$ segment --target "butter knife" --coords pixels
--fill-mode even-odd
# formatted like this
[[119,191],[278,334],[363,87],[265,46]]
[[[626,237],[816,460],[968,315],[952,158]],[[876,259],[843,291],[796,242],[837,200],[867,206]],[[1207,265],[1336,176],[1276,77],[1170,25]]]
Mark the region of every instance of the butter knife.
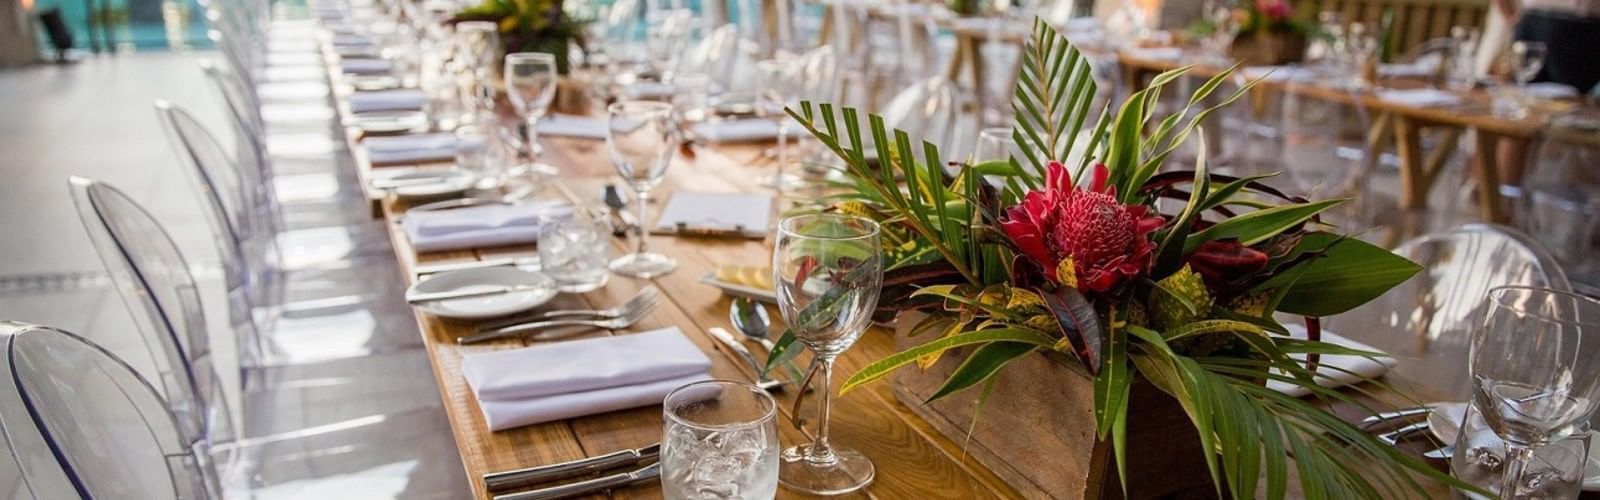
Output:
[[767,378],[764,373],[764,367],[747,347],[736,339],[731,332],[719,327],[712,327],[707,330],[714,339],[743,359],[759,377],[755,385],[760,388],[767,391],[781,390],[784,386],[784,382]]
[[1377,413],[1363,419],[1359,422],[1359,426],[1363,429],[1370,429],[1389,422],[1427,414],[1431,412],[1432,408],[1428,406],[1418,406],[1416,407],[1404,408],[1396,410]]
[[516,470],[492,473],[484,476],[486,487],[491,492],[506,491],[561,479],[592,475],[615,468],[629,466],[656,459],[660,452],[660,444],[656,443],[641,448],[618,451],[608,454],[571,461]]
[[407,302],[413,305],[432,302],[484,297],[522,292],[535,291],[546,289],[549,285],[545,283],[532,283],[510,286],[499,286],[474,290],[456,290],[440,292],[409,294],[406,298]]
[[541,264],[538,256],[510,258],[495,258],[478,261],[454,262],[424,265],[417,266],[413,271],[414,275],[421,276],[459,270],[483,268],[512,266],[519,267],[537,267]]
[[571,498],[607,491],[655,480],[660,474],[660,464],[657,462],[631,472],[615,474],[584,481],[521,492],[493,496],[493,500],[551,500]]

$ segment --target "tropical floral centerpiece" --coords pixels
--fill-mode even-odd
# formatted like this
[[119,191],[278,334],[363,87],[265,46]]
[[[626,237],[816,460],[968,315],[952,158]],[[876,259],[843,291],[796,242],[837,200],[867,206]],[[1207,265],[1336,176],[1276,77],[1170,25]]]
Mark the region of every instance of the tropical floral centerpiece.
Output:
[[564,0],[483,0],[481,4],[461,10],[451,19],[452,23],[470,21],[489,21],[498,23],[501,43],[506,53],[523,52],[544,52],[556,55],[558,72],[567,74],[570,43],[575,41],[582,44],[583,22],[572,18],[563,7]]
[[[1208,171],[1202,150],[1192,171],[1164,169],[1179,144],[1202,133],[1197,126],[1218,107],[1235,101],[1249,89],[1247,84],[1208,108],[1201,104],[1231,76],[1227,71],[1205,82],[1174,115],[1156,116],[1158,94],[1188,68],[1166,72],[1119,106],[1094,109],[1095,88],[1087,61],[1055,29],[1036,21],[1013,100],[1017,118],[1012,135],[1021,153],[1008,160],[963,166],[952,176],[935,146],[885,128],[883,119],[827,104],[803,103],[789,114],[844,162],[845,175],[823,209],[867,217],[880,222],[886,258],[878,319],[888,321],[907,311],[923,312],[909,334],[927,336],[926,342],[870,364],[845,381],[846,392],[913,364],[927,366],[960,347],[967,356],[928,401],[990,383],[1010,361],[1040,352],[1059,352],[1075,360],[1093,379],[1094,427],[1099,441],[1112,443],[1121,477],[1131,388],[1140,378],[1176,400],[1197,431],[1213,483],[1236,498],[1253,498],[1264,471],[1267,497],[1283,497],[1293,453],[1304,495],[1311,498],[1372,498],[1419,487],[1412,475],[1458,484],[1420,461],[1402,454],[1309,401],[1265,388],[1268,379],[1303,387],[1321,401],[1355,403],[1350,395],[1318,386],[1313,380],[1318,355],[1378,356],[1319,341],[1317,318],[1350,310],[1411,277],[1420,267],[1383,249],[1333,231],[1317,215],[1344,200],[1312,201],[1288,195],[1263,182],[1270,176],[1235,178]],[[1304,316],[1310,338],[1295,338],[1276,318],[1280,314]],[[786,333],[768,361],[774,367],[797,354]],[[869,146],[882,162],[868,161]],[[832,307],[825,299],[810,307]]]

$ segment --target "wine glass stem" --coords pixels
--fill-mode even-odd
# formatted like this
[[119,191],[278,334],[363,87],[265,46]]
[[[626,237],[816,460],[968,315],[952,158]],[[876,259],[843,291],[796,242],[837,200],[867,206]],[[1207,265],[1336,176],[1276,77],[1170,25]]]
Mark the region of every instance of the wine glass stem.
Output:
[[831,402],[831,379],[834,361],[831,357],[818,356],[815,362],[819,364],[820,376],[820,385],[817,390],[818,395],[818,426],[817,433],[806,459],[815,463],[831,463],[835,457],[829,441],[829,418]]
[[648,249],[649,228],[647,222],[647,208],[649,195],[647,190],[636,190],[637,194],[636,198],[637,222],[638,241],[635,254],[644,255]]
[[525,128],[526,142],[525,146],[530,165],[538,163],[538,159],[541,149],[538,140],[537,124],[541,117],[539,115],[530,113],[525,122]]
[[1532,458],[1533,451],[1530,447],[1506,443],[1506,462],[1500,490],[1500,497],[1504,499],[1511,499],[1516,497],[1517,489],[1526,466]]

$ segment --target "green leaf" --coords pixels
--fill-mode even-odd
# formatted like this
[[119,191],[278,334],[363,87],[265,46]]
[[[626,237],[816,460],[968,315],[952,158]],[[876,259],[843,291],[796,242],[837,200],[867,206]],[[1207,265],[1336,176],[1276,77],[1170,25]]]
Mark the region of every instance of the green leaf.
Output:
[[1405,282],[1421,270],[1420,266],[1391,252],[1357,239],[1319,232],[1307,234],[1297,248],[1327,248],[1321,257],[1298,265],[1307,267],[1285,294],[1277,306],[1279,311],[1307,316],[1325,317],[1345,312],[1373,300],[1395,286]]
[[1110,328],[1102,350],[1101,369],[1094,378],[1097,439],[1104,440],[1110,438],[1123,491],[1127,491],[1127,484],[1125,438],[1127,411],[1133,378],[1127,352],[1128,336],[1124,329]]
[[1090,111],[1097,89],[1088,60],[1062,35],[1042,19],[1036,18],[1030,38],[1022,51],[1017,83],[1012,101],[1016,119],[1013,129],[1013,138],[1033,175],[1022,177],[1029,188],[1037,188],[1045,172],[1045,165],[1052,160],[1063,161],[1075,145],[1080,132],[1091,115]]
[[937,340],[899,352],[867,365],[846,380],[840,391],[841,395],[862,385],[885,377],[895,369],[914,362],[921,357],[938,353],[960,346],[998,342],[1012,342],[1029,344],[1040,347],[1049,348],[1054,344],[1053,340],[1033,330],[1008,328],[963,333]]
[[1007,342],[995,342],[980,346],[965,360],[935,393],[926,399],[925,403],[932,402],[986,380],[1011,361],[1026,354],[1034,352],[1038,347],[1027,343]]
[[1202,131],[1197,147],[1198,150],[1193,185],[1188,202],[1177,220],[1170,227],[1159,243],[1156,252],[1156,260],[1152,270],[1151,278],[1159,280],[1181,269],[1185,247],[1184,242],[1188,239],[1193,223],[1204,210],[1203,201],[1210,184],[1210,177],[1208,171],[1206,142]]
[[1300,224],[1326,209],[1344,202],[1343,198],[1306,203],[1283,205],[1242,214],[1218,223],[1198,233],[1193,234],[1186,240],[1184,254],[1190,254],[1204,242],[1226,239],[1236,239],[1246,246],[1257,244],[1279,234],[1288,229]]
[[763,370],[763,374],[770,373],[776,366],[793,361],[804,349],[793,349],[796,339],[791,330],[786,329],[774,343],[773,349],[769,351],[765,366]]

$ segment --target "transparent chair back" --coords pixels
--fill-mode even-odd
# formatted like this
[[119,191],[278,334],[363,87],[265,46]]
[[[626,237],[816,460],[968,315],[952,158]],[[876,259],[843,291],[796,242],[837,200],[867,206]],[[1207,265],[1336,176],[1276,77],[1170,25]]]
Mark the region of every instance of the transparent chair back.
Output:
[[[1304,94],[1291,89],[1282,93],[1280,162],[1293,187],[1301,194],[1316,198],[1326,198],[1350,195],[1359,190],[1361,180],[1367,177],[1367,160],[1375,158],[1365,145],[1371,122],[1364,108]],[[1248,106],[1247,102],[1236,106]]]
[[1600,246],[1600,176],[1595,167],[1600,165],[1600,137],[1593,132],[1565,126],[1558,118],[1540,138],[1536,152],[1528,161],[1527,173],[1522,184],[1522,195],[1514,213],[1517,225],[1541,241],[1566,265],[1575,282],[1590,288],[1600,286],[1600,263],[1593,257]]
[[139,341],[130,343],[127,338],[97,339],[125,360],[146,368],[144,377],[159,386],[186,435],[218,441],[231,439],[233,426],[216,376],[210,341],[197,286],[182,255],[165,231],[149,213],[117,189],[94,180],[74,177],[70,181],[72,195],[82,222],[136,325]]
[[737,58],[738,36],[738,27],[733,24],[726,24],[711,31],[691,48],[680,62],[679,71],[686,74],[706,74],[715,85],[724,86],[730,85],[733,65]]
[[220,499],[220,492],[203,446],[190,439],[176,416],[165,406],[160,395],[127,364],[99,346],[71,333],[39,326],[0,322],[0,346],[6,351],[0,362],[6,374],[0,412],[10,450],[22,465],[23,477],[41,498]]
[[1390,376],[1405,380],[1427,380],[1436,387],[1413,388],[1413,396],[1430,400],[1463,400],[1470,389],[1466,363],[1470,332],[1483,318],[1482,304],[1490,288],[1507,285],[1527,285],[1570,291],[1568,279],[1556,261],[1536,242],[1517,231],[1503,226],[1472,224],[1448,231],[1425,235],[1399,245],[1394,252],[1419,264],[1423,270],[1382,296],[1351,311],[1324,320],[1327,332],[1362,332],[1360,339],[1398,359],[1426,359],[1444,362],[1399,362]]
[[885,108],[883,115],[887,128],[904,130],[913,141],[929,141],[938,146],[943,158],[965,158],[975,146],[977,118],[962,111],[958,90],[953,83],[942,77],[936,77],[916,84],[894,97]]

